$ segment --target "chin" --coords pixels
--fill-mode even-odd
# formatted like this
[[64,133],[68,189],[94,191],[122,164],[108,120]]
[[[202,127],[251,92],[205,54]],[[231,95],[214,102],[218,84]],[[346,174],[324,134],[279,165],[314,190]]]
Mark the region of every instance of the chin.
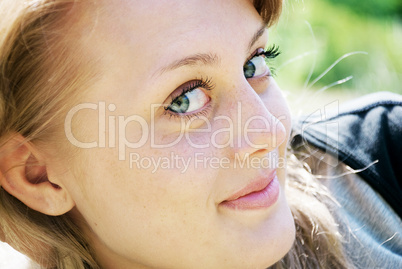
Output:
[[243,240],[242,251],[239,251],[240,255],[236,256],[237,264],[231,268],[237,268],[241,269],[245,268],[260,269],[266,268],[274,264],[283,258],[290,251],[295,239],[295,229],[294,220],[284,195],[282,195],[278,201],[278,206],[270,217],[263,223],[259,227],[255,227],[254,234],[247,239]]

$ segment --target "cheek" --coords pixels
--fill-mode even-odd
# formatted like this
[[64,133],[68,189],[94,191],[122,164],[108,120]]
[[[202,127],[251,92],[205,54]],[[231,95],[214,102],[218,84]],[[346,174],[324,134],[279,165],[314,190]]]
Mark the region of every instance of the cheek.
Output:
[[[172,217],[176,214],[189,215],[182,213],[190,209],[198,207],[205,203],[212,188],[210,177],[203,176],[202,167],[194,169],[194,153],[185,141],[176,144],[174,148],[162,149],[154,149],[145,146],[138,149],[127,149],[127,159],[119,162],[117,150],[107,149],[98,149],[85,153],[85,163],[81,164],[82,169],[81,176],[83,183],[83,191],[78,200],[83,201],[78,206],[90,216],[95,219],[104,216],[105,210],[109,211],[128,219],[127,210],[131,212],[133,221],[137,222],[161,219],[162,215],[166,216],[168,211],[176,211],[171,213]],[[109,216],[103,221],[108,222]]]

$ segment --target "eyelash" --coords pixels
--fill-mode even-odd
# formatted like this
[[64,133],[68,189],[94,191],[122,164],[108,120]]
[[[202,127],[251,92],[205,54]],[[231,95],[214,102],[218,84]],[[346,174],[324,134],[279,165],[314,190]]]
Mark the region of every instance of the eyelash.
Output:
[[259,55],[263,55],[268,59],[274,59],[281,54],[281,52],[279,48],[280,47],[274,44],[268,48],[268,49],[264,51]]
[[[247,59],[246,63],[252,59],[252,58],[260,56],[265,56],[265,59],[268,65],[269,60],[272,60],[279,56],[281,53],[279,46],[275,44],[273,44],[265,50],[261,50],[259,53],[258,50],[254,54],[248,59]],[[274,68],[271,65],[270,69],[270,73],[269,76],[271,76],[275,77],[276,73]]]
[[[213,89],[215,86],[212,82],[210,78],[205,79],[201,77],[200,79],[196,79],[187,86],[182,89],[181,93],[173,93],[171,96],[171,100],[169,104],[164,107],[164,111],[163,115],[167,115],[170,118],[176,118],[189,120],[194,117],[207,116],[209,111],[211,108],[211,100],[201,111],[195,112],[191,112],[187,114],[185,113],[175,113],[169,110],[169,106],[179,97],[194,90],[198,88],[202,88],[209,91]],[[281,54],[278,46],[274,44],[265,50],[259,51],[257,50],[246,62],[250,61],[254,57],[262,56],[263,55],[266,59],[266,61],[274,59]],[[271,70],[270,77],[275,73]]]

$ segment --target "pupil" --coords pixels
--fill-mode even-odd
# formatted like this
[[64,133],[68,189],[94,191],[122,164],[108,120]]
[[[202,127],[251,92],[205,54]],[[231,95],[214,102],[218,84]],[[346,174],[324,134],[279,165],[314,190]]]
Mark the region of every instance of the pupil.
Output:
[[244,74],[246,78],[250,78],[254,76],[256,69],[254,64],[250,61],[248,61],[244,66],[243,68]]

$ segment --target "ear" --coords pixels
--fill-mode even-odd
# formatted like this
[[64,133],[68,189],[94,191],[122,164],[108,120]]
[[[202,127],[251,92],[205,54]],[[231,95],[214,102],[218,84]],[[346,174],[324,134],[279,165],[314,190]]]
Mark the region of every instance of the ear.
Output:
[[46,160],[31,142],[27,142],[22,136],[17,134],[10,139],[1,147],[0,154],[0,186],[10,194],[18,199],[30,208],[45,214],[54,216],[61,215],[71,210],[76,205],[68,192],[56,178],[49,178],[47,173]]

